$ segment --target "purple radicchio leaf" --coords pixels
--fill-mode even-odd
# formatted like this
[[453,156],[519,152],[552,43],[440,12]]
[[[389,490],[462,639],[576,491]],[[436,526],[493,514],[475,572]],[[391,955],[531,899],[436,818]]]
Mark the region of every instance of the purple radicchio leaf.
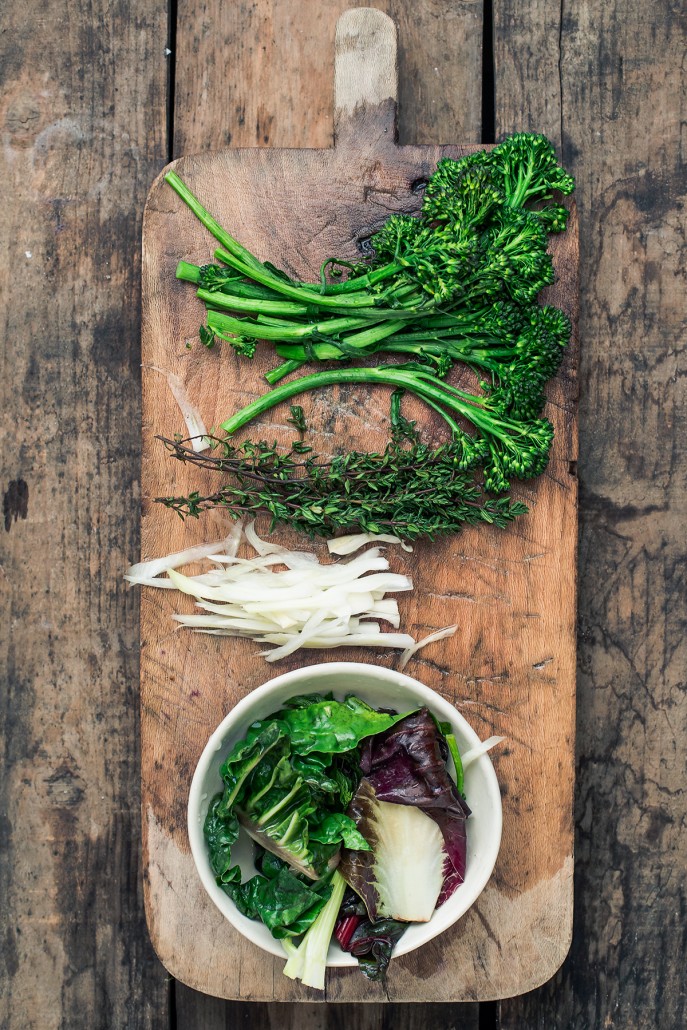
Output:
[[[380,842],[392,832],[403,838],[403,833],[415,835],[415,844],[409,841],[413,861],[417,858],[419,870],[427,881],[427,891],[436,890],[436,904],[442,904],[464,880],[466,859],[466,821],[471,811],[459,794],[446,769],[444,741],[431,714],[426,708],[408,716],[393,727],[368,741],[361,754],[361,766],[365,776],[349,808],[349,813],[372,846],[373,853],[343,851],[341,873],[365,901],[371,918],[392,915],[398,918],[427,919],[429,915],[411,917],[403,896],[405,888],[401,884],[392,903],[388,894],[393,888],[380,872]],[[416,808],[434,821],[443,838],[441,880],[437,887],[436,853],[417,820],[388,828],[388,814],[393,811],[379,802]],[[400,875],[397,864],[392,876]]]

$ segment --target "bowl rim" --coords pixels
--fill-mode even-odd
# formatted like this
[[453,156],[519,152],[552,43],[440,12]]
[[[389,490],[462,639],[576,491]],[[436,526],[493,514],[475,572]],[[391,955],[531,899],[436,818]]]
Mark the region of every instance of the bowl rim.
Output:
[[[478,734],[453,704],[432,688],[406,674],[374,663],[350,662],[325,662],[281,673],[250,691],[224,717],[210,736],[198,760],[190,786],[187,809],[187,830],[194,864],[205,891],[223,916],[246,939],[262,950],[285,960],[286,955],[279,941],[270,937],[266,944],[256,938],[252,928],[264,925],[242,915],[232,901],[216,883],[209,862],[202,828],[199,824],[199,813],[208,793],[204,789],[204,780],[229,730],[250,712],[251,708],[279,688],[296,681],[299,685],[298,693],[308,693],[307,681],[316,679],[324,673],[347,673],[385,680],[388,684],[428,693],[426,704],[432,711],[432,703],[450,710],[440,713],[458,725],[473,747],[481,743]],[[394,949],[394,957],[399,957],[421,947],[453,925],[472,907],[490,878],[500,849],[503,822],[501,796],[497,777],[488,754],[484,753],[471,764],[470,769],[478,766],[485,782],[491,805],[491,830],[485,850],[481,857],[481,870],[470,891],[460,894],[463,883],[453,896],[458,902],[452,906],[446,903],[434,913],[431,921],[421,925],[432,930],[418,943],[408,943],[403,936]],[[342,951],[327,960],[327,968],[357,967],[357,960],[351,955]]]

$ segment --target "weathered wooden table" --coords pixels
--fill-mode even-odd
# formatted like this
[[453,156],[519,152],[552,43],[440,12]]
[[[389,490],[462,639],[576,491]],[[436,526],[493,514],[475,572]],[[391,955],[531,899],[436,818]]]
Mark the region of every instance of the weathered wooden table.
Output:
[[678,1028],[687,1024],[683,948],[685,901],[685,508],[684,273],[685,16],[679,4],[591,0],[585,5],[455,2],[380,3],[400,28],[400,142],[488,142],[516,128],[545,131],[577,176],[582,258],[578,750],[575,932],[571,954],[552,982],[524,997],[488,1004],[288,1006],[217,1001],[170,982],[150,948],[142,911],[139,807],[137,597],[121,581],[122,568],[138,551],[139,466],[139,245],[143,200],[156,173],[172,156],[221,146],[328,146],[331,135],[333,25],[347,3],[194,0],[29,4],[6,0],[0,12],[1,117],[3,182],[1,294],[4,319],[2,596],[6,603],[0,636],[4,669],[0,884],[3,931],[0,1024],[9,1028],[144,1027],[215,1030],[225,1026],[405,1028]]

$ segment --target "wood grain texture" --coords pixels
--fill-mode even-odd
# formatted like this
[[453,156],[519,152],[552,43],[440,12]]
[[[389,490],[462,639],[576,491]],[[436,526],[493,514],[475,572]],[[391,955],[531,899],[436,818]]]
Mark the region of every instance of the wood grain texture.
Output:
[[[548,473],[517,491],[532,504],[532,513],[507,532],[484,527],[435,544],[419,544],[412,556],[395,556],[395,565],[412,573],[417,591],[403,604],[404,624],[415,634],[457,621],[462,629],[438,654],[424,653],[408,669],[454,702],[480,733],[503,732],[510,744],[496,763],[505,798],[504,839],[494,878],[473,910],[439,940],[393,963],[387,989],[388,1000],[469,1000],[507,996],[531,988],[551,976],[567,951],[571,929],[576,501],[576,393],[574,340],[565,367],[551,388],[549,411],[557,431]],[[317,994],[280,976],[281,963],[247,944],[213,909],[197,880],[184,829],[186,790],[195,763],[210,733],[234,702],[274,672],[254,661],[252,645],[174,633],[168,618],[177,599],[142,592],[142,724],[147,913],[153,941],[166,967],[184,983],[218,996],[256,1000],[318,999]],[[443,153],[459,154],[459,148],[397,147],[393,141],[391,99],[355,112],[340,94],[336,105],[337,145],[331,150],[232,149],[179,160],[176,170],[214,214],[261,257],[270,256],[297,277],[313,274],[331,252],[354,258],[356,240],[379,225],[392,210],[415,210],[419,204],[411,184],[428,173]],[[143,396],[143,556],[179,549],[211,531],[211,521],[186,526],[151,499],[198,486],[197,472],[172,465],[153,435],[179,429],[179,414],[153,365],[171,369],[182,377],[210,425],[262,391],[259,375],[273,363],[265,347],[248,367],[228,350],[185,349],[203,314],[191,290],[173,278],[179,256],[204,264],[213,250],[206,233],[160,179],[149,196],[144,223]],[[343,388],[303,399],[315,450],[326,453],[345,439],[345,448],[380,449],[388,435],[388,394]],[[576,316],[576,219],[573,211],[569,232],[552,242],[560,282],[543,297]],[[343,970],[328,974],[327,1000],[379,1000],[383,989]],[[279,408],[262,431],[285,442],[290,434]],[[342,650],[332,658],[393,663],[393,655],[364,656]],[[409,402],[408,414],[419,417],[436,440],[442,430]],[[316,655],[286,660],[278,671],[322,660]]]
[[[282,0],[244,0],[221,4],[213,0],[178,0],[173,152],[175,157],[226,147],[329,147],[333,132],[332,105],[335,24],[342,11],[357,5],[346,0],[300,0],[297,4]],[[399,28],[399,125],[401,143],[444,143],[459,139],[466,143],[479,143],[481,123],[481,55],[482,5],[471,1],[427,0],[411,5],[399,0],[369,4],[390,14]]]
[[[332,112],[334,29],[338,17],[348,5],[344,0],[321,2],[302,0],[297,5],[281,0],[258,0],[249,4],[219,4],[210,0],[178,0],[178,17],[174,111],[174,157],[228,146],[330,147],[333,134]],[[481,139],[482,3],[427,0],[410,5],[393,0],[375,5],[393,16],[398,28],[398,131],[400,143],[439,143],[458,138],[470,144]],[[284,1004],[226,1003],[226,1011],[213,999],[176,983],[179,1030],[186,1030],[190,1008],[197,1020],[187,1025],[206,1027],[242,1025],[262,1027],[269,1017],[277,1026],[289,1011]],[[477,1004],[446,1005],[442,1017],[436,1012],[435,1027],[454,1025],[467,1028],[478,1023]],[[405,1030],[404,1019],[414,1019],[415,1007],[393,1006],[395,1030]],[[365,1006],[365,1020],[385,1019],[389,1004]],[[362,1012],[356,1011],[353,1025],[364,1027]],[[306,1019],[302,1003],[293,1018]]]
[[235,1030],[240,1027],[246,1030],[348,1030],[480,1030],[478,1004],[425,1003],[421,1005],[395,1002],[324,1005],[305,1002],[297,1004],[289,1003],[227,1002],[201,994],[176,983],[176,1022],[178,1030]]
[[684,52],[687,23],[684,8],[671,3],[600,3],[555,7],[541,2],[496,4],[496,103],[498,130],[543,128],[558,135],[566,162],[577,175],[581,227],[581,502],[577,824],[575,933],[569,959],[550,984],[527,996],[499,1004],[503,1030],[608,1027],[638,1030],[674,1030],[687,1024],[684,958],[687,865],[685,771],[687,729],[685,624],[685,509],[686,505],[685,286],[686,249],[684,128],[687,104]]
[[0,1025],[8,1030],[36,1028],[164,1027],[168,1023],[167,983],[146,934],[141,895],[137,686],[137,605],[122,585],[121,568],[138,549],[139,451],[139,240],[142,206],[150,182],[165,156],[165,18],[157,3],[22,3],[7,0],[0,10],[0,134],[4,201],[0,214],[0,288],[3,347],[0,411],[5,528],[0,529],[0,576],[4,615],[0,623],[2,753],[0,889],[2,916]]

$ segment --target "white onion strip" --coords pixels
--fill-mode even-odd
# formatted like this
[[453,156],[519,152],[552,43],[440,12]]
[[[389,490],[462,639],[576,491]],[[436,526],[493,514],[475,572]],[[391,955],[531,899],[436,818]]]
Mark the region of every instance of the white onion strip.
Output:
[[461,763],[464,771],[476,760],[492,748],[507,739],[505,737],[499,736],[491,736],[473,748],[467,751],[461,758]]
[[402,671],[411,659],[419,650],[432,643],[454,635],[458,628],[457,624],[435,631],[406,649],[401,656],[397,670]]
[[[129,567],[124,577],[128,582],[150,585],[149,581],[169,569],[175,569],[179,567],[224,551],[233,546],[239,547],[235,536],[238,529],[240,539],[241,528],[240,523],[233,527],[231,532],[226,539],[210,544],[200,544],[162,558],[137,563]],[[160,581],[151,585],[159,586],[171,584]]]
[[[224,541],[193,547],[179,553],[131,566],[125,578],[135,584],[177,590],[195,599],[196,612],[171,616],[180,628],[215,635],[249,638],[260,644],[272,645],[272,649],[261,653],[272,663],[303,648],[332,648],[346,645],[400,649],[406,654],[417,647],[414,637],[404,633],[383,631],[380,622],[398,630],[400,619],[398,601],[387,594],[413,590],[412,579],[389,571],[389,562],[378,547],[372,547],[344,561],[321,563],[312,552],[295,551],[259,538],[252,522],[245,529],[238,523]],[[212,568],[193,577],[178,571],[180,566],[205,558]],[[256,553],[252,558],[237,555],[239,545],[244,539]]]
[[146,367],[165,376],[167,380],[170,390],[178,405],[187,428],[193,452],[201,452],[210,448],[210,443],[207,438],[207,431],[200,412],[191,402],[184,384],[180,377],[170,371],[154,365],[147,365]]
[[382,542],[400,544],[403,550],[409,552],[413,552],[413,547],[394,535],[386,534],[359,533],[339,537],[328,541],[327,545],[330,553],[339,556],[345,556],[350,554],[369,543]]

